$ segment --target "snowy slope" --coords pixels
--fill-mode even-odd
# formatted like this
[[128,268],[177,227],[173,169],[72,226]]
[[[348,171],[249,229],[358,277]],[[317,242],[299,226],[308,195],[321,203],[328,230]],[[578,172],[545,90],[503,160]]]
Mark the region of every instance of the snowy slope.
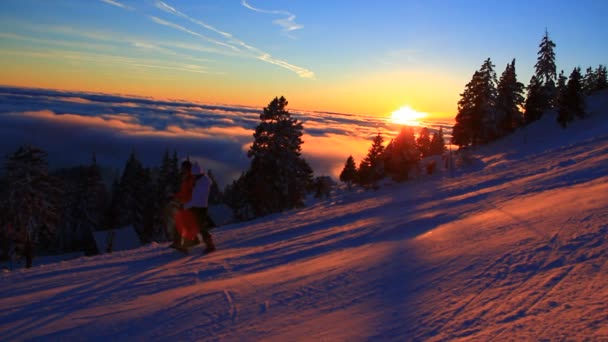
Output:
[[0,335],[3,340],[213,340],[239,341],[256,340],[398,340],[608,340],[608,93],[590,100],[591,118],[574,123],[568,131],[562,131],[550,116],[509,138],[475,152],[475,162],[454,177],[442,176],[382,188],[375,192],[342,193],[304,209],[216,229],[218,252],[201,258],[196,248],[191,256],[181,256],[163,244],[0,274]]

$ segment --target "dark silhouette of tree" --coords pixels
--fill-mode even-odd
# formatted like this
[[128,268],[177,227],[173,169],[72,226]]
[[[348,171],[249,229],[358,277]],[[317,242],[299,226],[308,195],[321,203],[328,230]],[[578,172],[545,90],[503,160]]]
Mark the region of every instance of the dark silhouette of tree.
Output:
[[256,215],[260,216],[296,207],[302,206],[307,190],[312,182],[312,170],[308,164],[301,156],[302,135],[303,127],[302,122],[291,117],[291,115],[286,109],[288,102],[284,97],[275,97],[263,111],[260,117],[261,121],[255,129],[254,141],[248,152],[248,157],[252,159],[250,169],[246,174],[248,190],[247,195]]
[[371,147],[370,147],[366,156],[361,162],[358,171],[359,183],[364,186],[371,185],[375,186],[377,181],[384,177],[384,165],[382,157],[385,149],[383,145],[384,139],[380,133],[379,133],[373,138]]
[[416,144],[420,154],[421,158],[423,158],[427,157],[431,155],[431,139],[429,130],[425,127],[423,127],[420,131],[418,136],[416,139]]
[[57,234],[56,230],[58,218],[57,207],[56,203],[61,194],[58,186],[58,182],[49,176],[48,170],[47,153],[41,149],[30,145],[25,145],[18,148],[14,153],[9,156],[5,166],[8,184],[8,195],[7,206],[9,223],[16,232],[15,236],[22,247],[22,252],[26,257],[27,262],[26,267],[31,268],[34,250],[37,246],[42,247],[53,242]]
[[568,123],[573,121],[575,117],[582,118],[585,116],[585,103],[584,94],[582,86],[582,78],[580,68],[576,67],[571,73],[565,90],[559,100],[558,113],[557,120],[563,128],[566,128]]
[[595,86],[597,82],[596,79],[596,74],[595,70],[591,67],[587,67],[586,71],[584,76],[582,76],[581,83],[582,89],[584,94],[587,95],[591,94],[595,89]]
[[119,213],[118,222],[120,226],[124,226],[129,225],[133,226],[142,241],[148,241],[150,232],[151,218],[149,215],[152,211],[150,207],[151,191],[151,185],[149,170],[146,170],[141,163],[136,157],[134,153],[132,153],[127,161],[122,174],[118,190],[118,209]]
[[453,129],[453,144],[463,147],[485,143],[493,139],[496,135],[495,129],[497,120],[496,115],[496,99],[497,95],[496,84],[496,75],[494,71],[494,66],[489,57],[482,65],[479,71],[475,72],[470,82],[466,85],[464,90],[458,103],[458,112],[456,116],[456,123]]
[[527,88],[527,96],[525,102],[525,109],[524,118],[525,124],[529,124],[540,119],[542,115],[547,108],[546,99],[543,94],[542,88],[542,84],[538,80],[536,76],[533,75]]
[[497,87],[497,92],[496,109],[499,124],[498,131],[500,136],[512,133],[517,128],[523,124],[523,114],[520,109],[524,103],[523,91],[525,86],[519,81],[518,83],[515,68],[515,58],[511,63],[507,65],[499,80]]
[[356,165],[354,159],[351,154],[347,159],[343,168],[339,176],[340,181],[346,183],[349,190],[352,188],[352,184],[357,182],[357,177],[358,175]]
[[528,88],[528,94],[526,102],[526,113],[525,115],[527,124],[540,119],[544,112],[556,106],[557,95],[556,84],[557,74],[556,69],[554,48],[557,47],[555,43],[549,39],[548,31],[545,31],[545,34],[540,43],[537,60],[535,67],[535,73],[530,81]]
[[415,139],[413,128],[404,126],[396,138],[391,141],[387,147],[384,155],[384,159],[386,167],[386,171],[395,181],[404,181],[408,179],[410,171],[416,167],[421,155]]
[[443,129],[440,127],[439,131],[435,132],[431,137],[430,150],[430,155],[441,155],[446,151],[446,147],[443,134]]
[[165,241],[171,238],[167,236],[166,225],[168,220],[165,216],[167,212],[167,206],[177,192],[181,181],[181,176],[179,170],[177,153],[174,151],[171,156],[167,149],[163,155],[160,168],[155,183],[155,200],[148,203],[149,206],[146,210],[150,212],[152,219],[149,236],[148,238],[154,241]]
[[223,195],[219,187],[219,185],[214,174],[210,168],[207,172],[208,177],[211,179],[211,184],[209,196],[209,204],[219,204],[223,202]]
[[608,88],[608,74],[606,66],[602,65],[599,65],[595,73],[595,86],[593,87],[593,91],[598,91],[603,90]]

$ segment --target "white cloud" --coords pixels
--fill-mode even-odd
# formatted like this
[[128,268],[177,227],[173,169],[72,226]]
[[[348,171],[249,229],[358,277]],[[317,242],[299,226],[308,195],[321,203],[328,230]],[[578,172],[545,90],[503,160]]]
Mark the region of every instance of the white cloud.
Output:
[[[302,78],[315,79],[315,75],[313,71],[307,69],[273,57],[269,54],[235,37],[231,34],[221,31],[205,23],[195,19],[182,12],[181,12],[170,5],[162,1],[156,1],[156,6],[164,11],[173,15],[187,19],[194,23],[198,24],[206,29],[220,34],[227,39],[231,47],[235,48],[234,44],[243,48],[247,51],[243,55],[255,58],[262,61],[281,67],[296,73]],[[171,23],[156,17],[151,17],[155,22],[195,35],[201,35],[179,25]],[[282,11],[278,11],[284,14],[292,14]],[[295,19],[294,15],[291,20]]]
[[101,0],[102,2],[118,7],[128,10],[132,10],[135,9],[131,7],[123,4],[117,1],[113,0]]
[[249,4],[246,0],[242,0],[241,3],[243,6],[253,11],[260,13],[285,16],[285,18],[275,20],[272,22],[282,27],[285,33],[290,34],[287,33],[303,28],[303,25],[296,24],[295,21],[296,16],[288,11],[282,10],[265,10],[257,8]]
[[150,19],[156,23],[162,25],[182,31],[210,42],[218,45],[227,47],[235,51],[240,51],[237,47],[211,38],[199,33],[186,28],[180,25],[164,20],[154,16],[149,16]]

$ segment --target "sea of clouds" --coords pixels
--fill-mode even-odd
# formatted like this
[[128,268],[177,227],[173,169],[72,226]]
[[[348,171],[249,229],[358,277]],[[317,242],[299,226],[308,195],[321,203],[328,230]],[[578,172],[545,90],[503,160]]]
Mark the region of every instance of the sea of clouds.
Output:
[[[204,169],[212,169],[221,186],[228,184],[250,166],[247,152],[253,141],[253,133],[263,107],[271,101],[272,97],[260,100],[260,108],[232,105],[215,105],[176,100],[161,100],[149,98],[95,93],[11,87],[0,87],[0,154],[7,156],[23,144],[31,144],[43,148],[48,154],[50,168],[56,168],[90,164],[94,152],[99,164],[120,172],[130,154],[134,153],[145,166],[154,167],[159,165],[165,151],[176,152],[181,159],[188,157],[200,162]],[[325,112],[304,111],[292,109],[291,105],[287,108],[293,117],[303,122],[304,131],[302,153],[317,175],[329,175],[336,179],[348,155],[353,155],[357,163],[365,156],[374,136],[381,132],[387,141],[396,135],[400,127],[381,117]],[[430,128],[444,127],[444,132],[448,133],[451,123],[435,121],[424,124]]]

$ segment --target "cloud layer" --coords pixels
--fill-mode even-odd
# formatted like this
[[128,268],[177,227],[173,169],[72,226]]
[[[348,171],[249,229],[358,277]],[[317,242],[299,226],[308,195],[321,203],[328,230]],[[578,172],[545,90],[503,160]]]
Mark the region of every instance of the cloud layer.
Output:
[[[176,151],[180,157],[190,156],[201,161],[205,168],[212,169],[217,175],[222,186],[230,182],[248,168],[250,162],[245,153],[253,141],[253,134],[263,107],[273,99],[266,99],[258,108],[227,105],[218,105],[103,94],[8,87],[0,87],[0,153],[5,157],[23,144],[33,144],[47,150],[51,167],[63,167],[90,163],[93,152],[101,164],[120,170],[132,151],[146,166],[158,166],[165,150]],[[380,132],[387,138],[394,137],[398,128],[382,118],[368,117],[337,113],[300,111],[289,107],[292,116],[303,122],[304,130],[302,152],[317,174],[337,177],[347,157],[352,154],[358,162],[365,155],[373,137]]]

